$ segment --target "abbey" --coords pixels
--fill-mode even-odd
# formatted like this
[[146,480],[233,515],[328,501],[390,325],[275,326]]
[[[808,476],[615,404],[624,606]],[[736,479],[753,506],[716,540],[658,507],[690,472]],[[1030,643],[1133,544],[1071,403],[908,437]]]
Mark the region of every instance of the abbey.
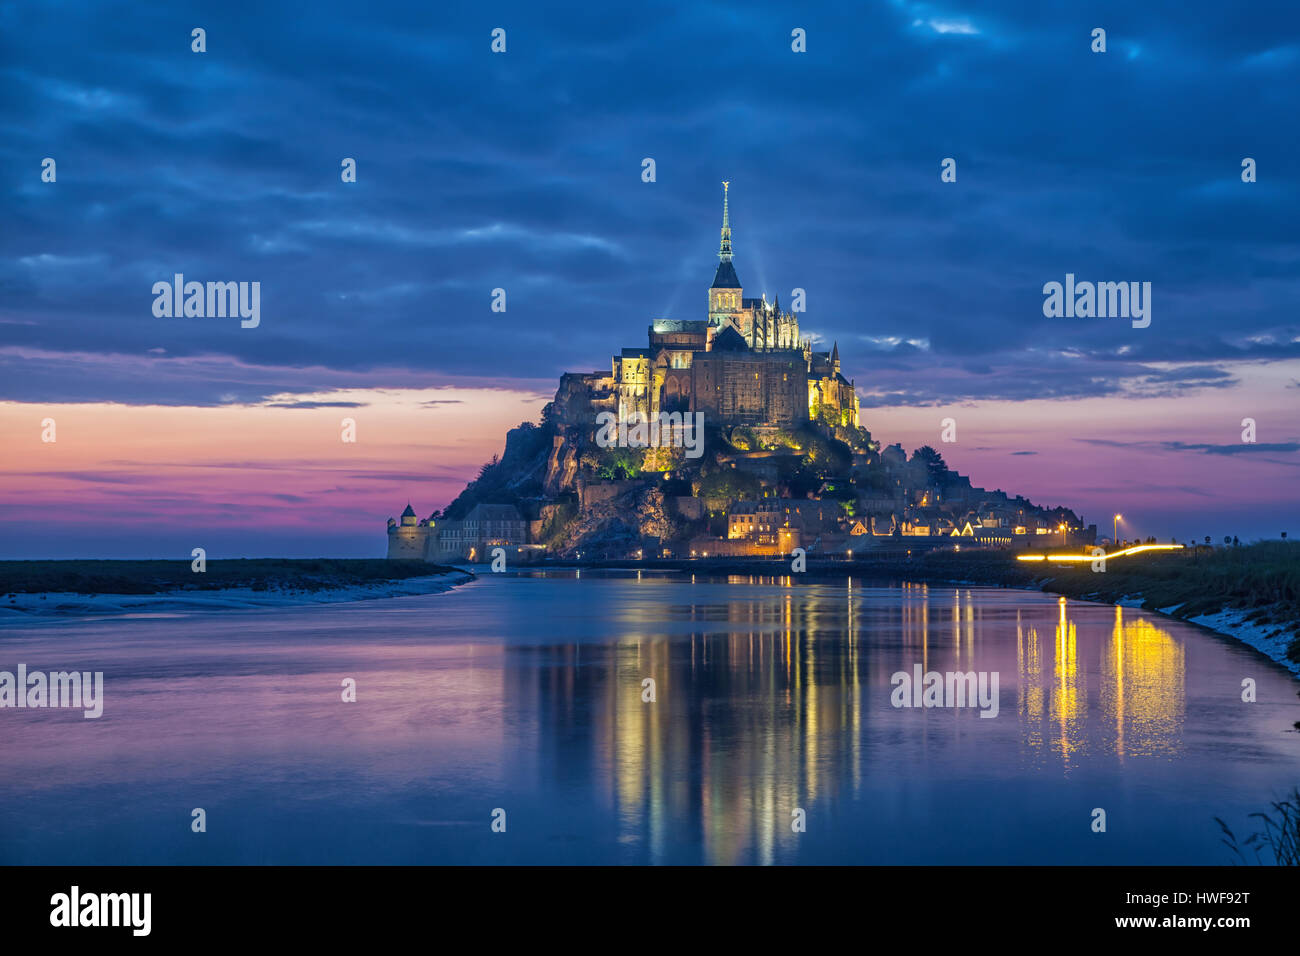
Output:
[[612,360],[610,377],[597,373],[582,377],[594,396],[612,394],[619,421],[648,420],[663,411],[699,412],[713,424],[787,425],[812,420],[835,426],[859,428],[859,405],[853,382],[842,376],[837,344],[830,352],[813,352],[810,340],[801,339],[797,315],[782,309],[778,296],[746,297],[734,264],[728,200],[729,184],[724,182],[724,202],[718,265],[708,293],[707,317],[700,320],[655,319],[649,327],[647,347],[623,348]]
[[[434,561],[459,559],[482,560],[492,549],[529,547],[548,521],[537,516],[567,495],[577,497],[584,508],[588,497],[577,488],[599,477],[578,463],[584,450],[612,445],[653,452],[659,445],[683,449],[688,463],[700,458],[704,427],[768,426],[774,429],[819,426],[834,434],[859,430],[859,403],[853,383],[841,373],[838,345],[827,352],[814,351],[810,339],[801,338],[798,317],[780,306],[779,296],[746,297],[733,261],[728,182],[724,184],[721,234],[716,271],[707,295],[707,311],[702,319],[655,318],[648,327],[646,347],[624,348],[612,358],[609,372],[566,373],[539,429],[529,426],[511,432],[497,475],[509,487],[523,480],[507,471],[531,469],[528,448],[540,439],[544,470],[537,500],[519,505],[465,497],[422,520],[409,504],[399,519],[387,519],[388,558]],[[652,440],[641,433],[653,422]],[[610,435],[627,436],[621,442],[604,440]]]

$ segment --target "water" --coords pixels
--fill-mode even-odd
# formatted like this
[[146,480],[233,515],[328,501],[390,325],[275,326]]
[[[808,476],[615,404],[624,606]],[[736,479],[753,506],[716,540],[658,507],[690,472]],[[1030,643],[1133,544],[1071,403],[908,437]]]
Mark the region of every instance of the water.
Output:
[[[1019,591],[929,586],[872,587],[861,582],[551,572],[526,576],[490,575],[447,594],[272,610],[191,613],[0,625],[0,668],[104,670],[106,702],[99,721],[69,710],[0,710],[0,863],[1026,863],[1147,864],[1232,862],[1213,817],[1249,832],[1247,817],[1300,782],[1299,686],[1284,670],[1242,645],[1144,612]],[[918,663],[932,671],[997,671],[1000,681],[999,716],[983,719],[975,708],[894,708],[890,677]],[[343,679],[357,680],[357,703],[341,701]],[[1258,702],[1242,703],[1241,682],[1256,680]],[[206,810],[206,833],[191,832],[192,809]],[[1106,833],[1091,831],[1095,807],[1106,810]],[[792,832],[794,810],[804,810],[806,832]],[[506,832],[491,831],[497,808],[505,810]],[[655,702],[642,702],[646,677],[655,680]]]

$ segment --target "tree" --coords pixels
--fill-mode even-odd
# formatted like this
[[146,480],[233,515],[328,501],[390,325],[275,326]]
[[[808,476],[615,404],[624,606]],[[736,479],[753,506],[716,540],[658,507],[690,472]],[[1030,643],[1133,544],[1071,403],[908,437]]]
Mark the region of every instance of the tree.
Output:
[[728,468],[719,468],[710,471],[699,478],[698,497],[714,499],[724,499],[732,501],[740,499],[756,499],[762,495],[762,485],[757,477],[745,471]]
[[733,428],[729,437],[729,442],[732,447],[740,451],[754,451],[760,448],[761,444],[752,428],[742,425]]
[[685,462],[685,452],[683,448],[673,445],[661,445],[656,447],[651,447],[644,450],[640,470],[644,472],[653,472],[662,473],[674,471]]
[[914,450],[912,458],[913,463],[920,462],[924,465],[928,483],[932,485],[938,484],[944,476],[948,473],[949,469],[940,453],[930,446],[926,445]]
[[608,448],[601,466],[598,470],[598,475],[605,480],[623,480],[636,478],[640,475],[643,452],[639,449],[620,447]]

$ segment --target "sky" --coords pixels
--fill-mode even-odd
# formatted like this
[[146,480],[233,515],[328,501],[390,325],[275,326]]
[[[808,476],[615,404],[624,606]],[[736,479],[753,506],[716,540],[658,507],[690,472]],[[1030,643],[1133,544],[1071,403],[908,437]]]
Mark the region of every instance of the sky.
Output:
[[[372,3],[0,3],[0,558],[233,556],[382,556],[385,520],[411,502],[422,516],[447,504],[518,422],[536,419],[562,372],[606,369],[618,348],[642,345],[653,318],[703,319],[717,255],[722,180],[729,180],[735,266],[748,296],[806,294],[800,329],[824,349],[836,341],[874,439],[911,448],[930,443],[975,484],[1071,508],[1106,531],[1118,511],[1129,535],[1271,537],[1300,534],[1300,176],[1295,131],[1300,85],[1300,10],[1284,4],[952,3],[591,5]],[[1086,280],[1151,282],[1151,323],[1043,315],[1045,283]],[[155,316],[153,285],[180,273],[189,281],[260,282],[260,319]],[[940,442],[942,419],[956,421],[956,442]],[[191,50],[193,28],[206,30],[206,53]],[[357,442],[341,441],[342,419],[354,419]],[[341,181],[343,159],[356,160],[356,182]],[[1106,29],[1106,53],[1091,50],[1096,27]],[[1241,181],[1244,158],[1255,160],[1256,182]],[[940,180],[947,157],[956,160],[956,182]],[[1242,441],[1244,418],[1255,420],[1256,442]],[[491,51],[495,28],[505,30],[505,53]]]

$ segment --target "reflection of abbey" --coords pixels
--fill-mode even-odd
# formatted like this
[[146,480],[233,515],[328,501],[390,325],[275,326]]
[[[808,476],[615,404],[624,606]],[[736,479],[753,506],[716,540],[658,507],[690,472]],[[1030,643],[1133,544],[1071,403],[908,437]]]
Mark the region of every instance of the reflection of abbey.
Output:
[[700,411],[713,424],[782,425],[817,419],[830,424],[858,428],[859,407],[853,384],[842,376],[837,346],[829,352],[813,352],[810,340],[800,340],[797,315],[781,308],[778,297],[746,298],[733,263],[726,183],[718,267],[708,294],[708,318],[701,320],[656,319],[649,328],[647,348],[625,348],[613,358],[610,378],[597,373],[581,377],[594,398],[608,393],[616,397],[619,420],[632,421],[635,415],[656,416],[662,411]]

